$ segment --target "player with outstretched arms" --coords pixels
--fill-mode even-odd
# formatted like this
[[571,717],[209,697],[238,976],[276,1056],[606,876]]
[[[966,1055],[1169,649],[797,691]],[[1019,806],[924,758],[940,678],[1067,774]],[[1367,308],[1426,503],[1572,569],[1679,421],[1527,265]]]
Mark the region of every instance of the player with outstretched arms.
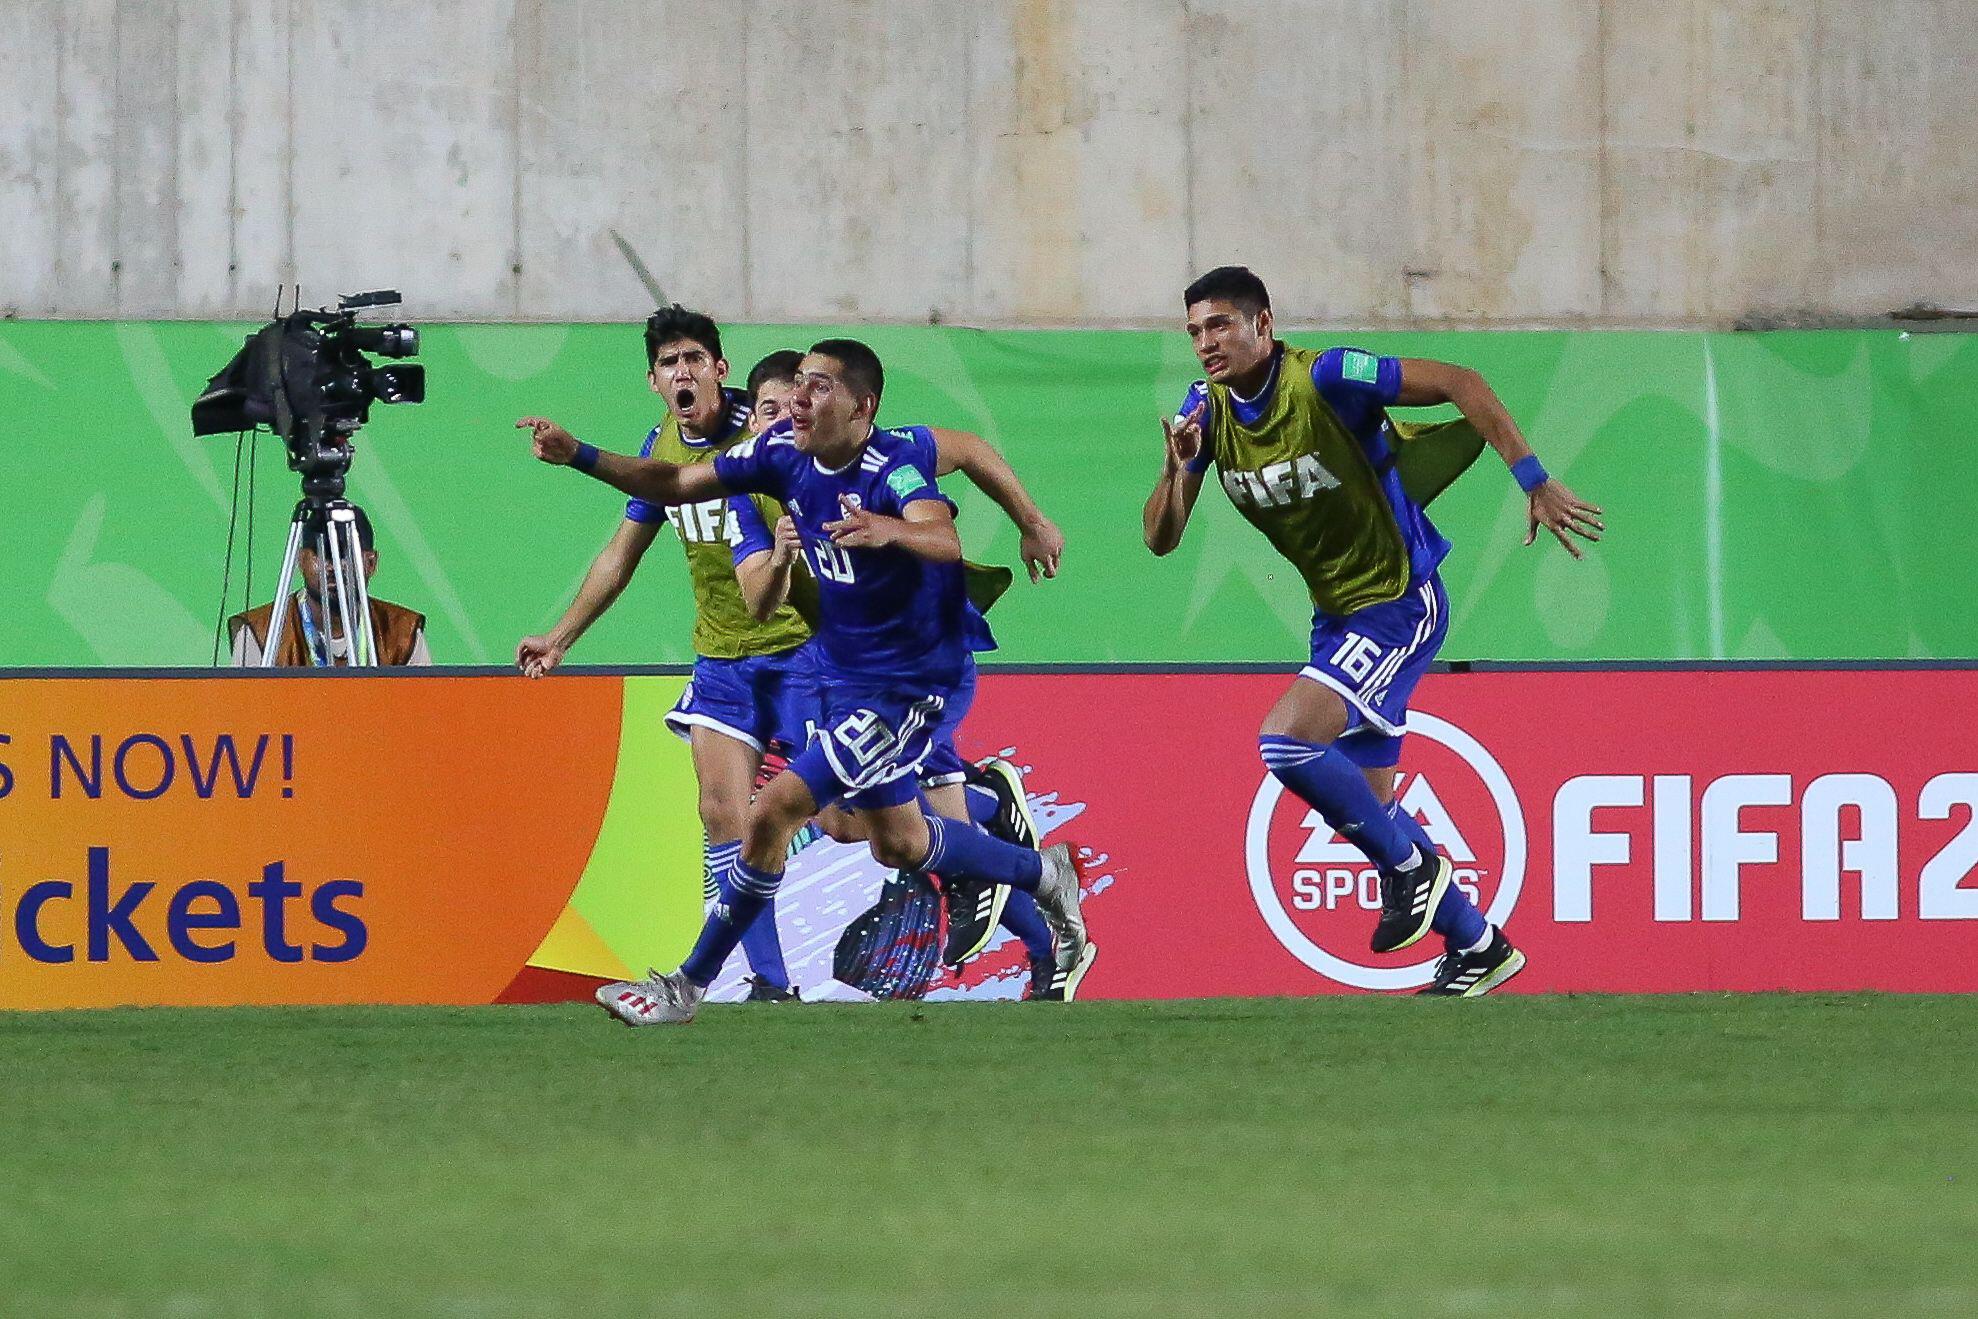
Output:
[[721,964],[781,882],[789,839],[821,807],[841,801],[864,817],[874,857],[883,865],[1030,891],[1055,932],[1059,966],[1075,967],[1087,944],[1076,865],[1066,844],[1032,852],[926,811],[914,776],[929,752],[946,703],[962,676],[968,643],[960,545],[950,502],[938,491],[927,447],[905,429],[875,427],[884,371],[872,349],[852,339],[829,339],[814,345],[802,363],[790,401],[791,419],[703,463],[683,465],[598,451],[543,417],[523,417],[539,460],[573,466],[639,499],[670,506],[749,492],[775,498],[790,513],[819,592],[819,659],[824,717],[805,750],[758,794],[747,815],[740,853],[723,877],[723,900],[715,905],[692,952],[677,971],[599,991],[604,1006],[630,1024],[690,1022]]
[[[533,678],[552,672],[579,638],[615,602],[665,525],[673,524],[684,551],[695,604],[693,677],[665,722],[688,743],[698,786],[697,806],[704,830],[704,887],[710,895],[739,847],[742,823],[764,756],[774,741],[801,746],[817,710],[817,678],[808,625],[787,606],[757,619],[741,598],[731,567],[730,547],[737,535],[735,502],[717,499],[667,508],[634,498],[561,619],[549,632],[523,638],[517,649],[518,668]],[[706,462],[774,420],[789,392],[777,380],[773,354],[751,372],[747,394],[723,386],[729,369],[713,319],[675,305],[660,309],[645,324],[648,386],[665,400],[666,417],[647,434],[643,453],[677,462]],[[769,903],[741,941],[751,969],[750,1001],[791,1002],[797,998],[786,968],[773,905]]]
[[1174,420],[1165,420],[1164,470],[1142,513],[1144,540],[1157,556],[1176,549],[1211,465],[1232,503],[1299,572],[1315,605],[1309,663],[1264,719],[1259,751],[1270,772],[1371,860],[1380,873],[1381,911],[1370,945],[1378,953],[1408,948],[1433,930],[1442,935],[1446,952],[1424,994],[1478,996],[1494,990],[1522,969],[1526,959],[1453,882],[1451,866],[1393,795],[1410,694],[1445,640],[1448,606],[1438,569],[1450,546],[1404,487],[1396,462],[1403,433],[1387,418],[1387,407],[1453,404],[1510,468],[1529,500],[1528,545],[1543,526],[1578,558],[1573,538],[1600,539],[1600,511],[1548,476],[1494,391],[1475,371],[1439,361],[1386,357],[1346,348],[1304,350],[1277,342],[1267,290],[1248,268],[1223,266],[1197,279],[1184,293],[1188,333],[1208,379],[1194,383]]

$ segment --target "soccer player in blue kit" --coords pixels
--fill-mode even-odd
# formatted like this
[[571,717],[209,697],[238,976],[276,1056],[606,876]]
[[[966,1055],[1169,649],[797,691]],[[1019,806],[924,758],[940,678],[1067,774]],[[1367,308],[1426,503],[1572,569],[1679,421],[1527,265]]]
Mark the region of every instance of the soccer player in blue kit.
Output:
[[600,992],[604,1007],[630,1025],[690,1022],[723,962],[780,884],[790,839],[821,807],[840,802],[862,815],[880,864],[1031,891],[1057,937],[1057,964],[1068,971],[1082,960],[1088,940],[1080,908],[1080,876],[1067,844],[1033,852],[924,810],[915,774],[928,754],[948,699],[963,676],[968,644],[960,543],[950,503],[936,486],[932,450],[912,428],[877,428],[874,421],[883,387],[883,367],[871,348],[853,339],[827,339],[812,346],[798,373],[788,421],[703,463],[684,465],[599,451],[543,417],[522,417],[540,461],[573,466],[636,498],[671,505],[749,492],[775,497],[790,512],[818,587],[822,626],[818,635],[824,719],[803,752],[758,794],[748,813],[741,850],[692,952],[676,971]]
[[1600,512],[1548,475],[1491,387],[1473,370],[1426,359],[1398,359],[1345,348],[1316,351],[1279,343],[1266,287],[1247,267],[1221,267],[1199,278],[1182,294],[1189,335],[1207,377],[1193,385],[1173,421],[1163,420],[1166,444],[1163,472],[1143,511],[1143,538],[1157,556],[1176,549],[1211,466],[1232,503],[1301,574],[1315,608],[1309,662],[1263,722],[1258,747],[1268,770],[1368,857],[1380,870],[1382,909],[1370,946],[1381,954],[1409,947],[1433,930],[1444,937],[1445,954],[1425,994],[1474,997],[1489,993],[1519,972],[1526,959],[1452,882],[1452,869],[1417,822],[1395,802],[1394,787],[1410,696],[1447,632],[1447,600],[1438,569],[1451,547],[1403,485],[1397,446],[1407,442],[1386,409],[1453,403],[1505,462],[1529,498],[1528,545],[1543,525],[1577,558],[1573,537],[1600,540]]
[[[973,702],[977,676],[973,652],[997,649],[987,618],[971,602],[965,611],[970,650],[961,679],[947,701],[929,754],[919,770],[919,782],[932,809],[948,819],[970,820],[1003,839],[1035,848],[1039,834],[1016,766],[997,758],[972,766],[957,749],[956,735]],[[1053,935],[1029,893],[1001,885],[968,884],[943,877],[941,894],[948,911],[948,932],[942,960],[959,967],[986,948],[998,924],[1024,943],[1031,979],[1028,1001],[1071,1001],[1098,953],[1089,939],[1077,965],[1063,971],[1056,966]],[[937,478],[959,471],[996,500],[1023,533],[1022,553],[1033,579],[1055,576],[1064,541],[1056,526],[1039,510],[1005,459],[983,438],[970,432],[914,426],[900,433],[933,446],[927,456]],[[732,498],[738,534],[731,551],[743,596],[755,617],[764,618],[787,601],[800,548],[792,519],[785,514],[772,532],[751,500]],[[818,818],[827,833],[840,841],[866,841],[868,836],[857,820],[832,807]]]

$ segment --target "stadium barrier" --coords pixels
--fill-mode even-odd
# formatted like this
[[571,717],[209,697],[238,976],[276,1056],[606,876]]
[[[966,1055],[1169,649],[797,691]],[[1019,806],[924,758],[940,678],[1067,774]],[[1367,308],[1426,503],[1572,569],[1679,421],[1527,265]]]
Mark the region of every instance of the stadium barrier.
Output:
[[[0,1007],[50,1008],[132,1004],[469,1003],[584,996],[595,981],[677,961],[700,921],[699,833],[686,751],[659,722],[685,682],[679,672],[578,672],[543,681],[446,669],[415,677],[40,675],[0,678]],[[1399,796],[1456,864],[1457,877],[1532,956],[1516,991],[1978,990],[1978,761],[1978,668],[1937,667],[1475,668],[1430,675],[1418,693]],[[1045,837],[1088,848],[1088,915],[1102,951],[1087,996],[1153,998],[1406,990],[1428,979],[1434,949],[1368,954],[1376,887],[1366,865],[1262,771],[1254,728],[1287,680],[1280,670],[1137,671],[990,671],[964,734],[964,751],[1017,761]],[[815,989],[828,983],[841,930],[879,897],[885,876],[861,848],[819,842],[791,862],[780,914],[794,978]],[[968,969],[908,987],[934,998],[1015,998],[1025,982],[1020,946],[1000,941]],[[738,994],[739,964],[716,985],[718,998]]]

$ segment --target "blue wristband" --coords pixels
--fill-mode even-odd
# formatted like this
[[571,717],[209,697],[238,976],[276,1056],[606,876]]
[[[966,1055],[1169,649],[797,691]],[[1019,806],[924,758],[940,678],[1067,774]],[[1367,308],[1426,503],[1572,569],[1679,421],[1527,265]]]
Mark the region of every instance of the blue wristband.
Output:
[[580,442],[575,453],[569,462],[570,466],[582,472],[591,473],[598,464],[600,452],[596,446]]
[[1510,471],[1522,490],[1529,494],[1550,479],[1536,454],[1528,454],[1511,466]]

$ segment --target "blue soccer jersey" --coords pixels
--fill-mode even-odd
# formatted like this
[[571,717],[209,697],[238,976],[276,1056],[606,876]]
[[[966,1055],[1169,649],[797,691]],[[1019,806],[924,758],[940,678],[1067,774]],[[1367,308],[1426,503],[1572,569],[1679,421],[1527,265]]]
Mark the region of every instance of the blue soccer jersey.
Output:
[[731,492],[765,494],[782,502],[796,523],[807,561],[819,586],[821,623],[818,639],[828,671],[855,680],[947,687],[959,681],[967,655],[966,600],[960,563],[935,563],[898,547],[850,548],[836,544],[823,526],[841,519],[845,502],[879,515],[901,517],[911,503],[932,499],[954,508],[936,485],[932,441],[923,428],[875,429],[862,449],[844,467],[832,471],[797,447],[785,420],[752,440],[744,441],[712,460],[716,473]]
[[[753,555],[771,551],[775,545],[773,533],[754,501],[746,496],[737,495],[729,497],[728,506],[736,533],[731,545],[732,563],[738,566]],[[965,626],[968,651],[978,653],[997,650],[999,645],[985,616],[971,599],[965,602]],[[931,431],[924,427],[911,427],[901,431],[918,444],[924,439],[926,470],[938,471],[938,446]],[[989,570],[964,564],[964,583],[971,571],[984,572]]]

